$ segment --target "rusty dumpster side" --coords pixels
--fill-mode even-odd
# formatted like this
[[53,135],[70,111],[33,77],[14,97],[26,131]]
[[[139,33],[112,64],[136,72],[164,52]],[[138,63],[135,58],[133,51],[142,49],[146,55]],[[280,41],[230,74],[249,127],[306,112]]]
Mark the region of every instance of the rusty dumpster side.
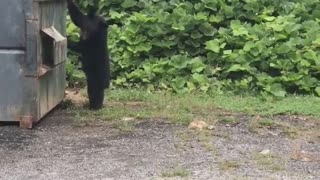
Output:
[[20,121],[21,126],[31,128],[33,123],[38,121],[59,104],[64,97],[65,77],[65,64],[67,47],[66,32],[66,3],[62,0],[0,0],[0,34],[0,60],[1,64],[0,69],[0,121]]

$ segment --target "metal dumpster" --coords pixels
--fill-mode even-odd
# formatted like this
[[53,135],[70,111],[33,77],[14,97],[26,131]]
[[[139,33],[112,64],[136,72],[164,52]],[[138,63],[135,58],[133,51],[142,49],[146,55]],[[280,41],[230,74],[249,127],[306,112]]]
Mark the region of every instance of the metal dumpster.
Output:
[[38,121],[62,101],[64,97],[65,79],[65,64],[67,48],[67,41],[65,37],[66,31],[66,5],[65,0],[1,0],[0,3],[0,96],[0,121],[15,121],[20,122],[20,126],[24,128],[32,128],[32,124]]

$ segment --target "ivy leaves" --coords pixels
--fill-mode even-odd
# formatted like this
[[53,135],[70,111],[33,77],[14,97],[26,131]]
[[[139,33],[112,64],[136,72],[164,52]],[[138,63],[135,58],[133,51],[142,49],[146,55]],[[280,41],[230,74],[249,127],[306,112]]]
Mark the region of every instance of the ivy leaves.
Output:
[[[174,0],[102,0],[100,4],[101,13],[109,9],[109,18],[120,21],[123,26],[111,26],[109,33],[109,47],[113,61],[113,67],[114,85],[123,87],[134,86],[146,87],[152,89],[164,89],[182,93],[198,90],[207,91],[216,89],[221,90],[245,91],[252,90],[275,96],[282,97],[289,93],[313,93],[320,96],[320,25],[319,6],[316,0],[302,1],[254,0],[255,1],[223,0],[216,1],[208,0],[194,0],[190,1]],[[74,27],[70,24],[67,31],[72,34]],[[80,0],[82,7],[86,7],[85,0]],[[75,32],[72,37],[77,37],[77,32]]]

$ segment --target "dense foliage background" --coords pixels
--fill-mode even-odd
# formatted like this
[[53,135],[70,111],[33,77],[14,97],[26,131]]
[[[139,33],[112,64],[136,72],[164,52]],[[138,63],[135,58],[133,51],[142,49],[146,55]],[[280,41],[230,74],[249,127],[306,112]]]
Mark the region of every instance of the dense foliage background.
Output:
[[[100,0],[100,13],[107,19],[111,19],[119,25],[110,25],[108,42],[112,60],[113,87],[145,87],[151,90],[172,90],[176,92],[191,92],[196,90],[209,91],[222,91],[227,90],[238,91],[254,91],[277,96],[284,96],[288,93],[303,93],[320,95],[320,4],[318,0],[182,0]],[[85,84],[83,73],[77,69],[78,67],[73,54],[67,66],[69,86]],[[79,37],[78,30],[69,20],[68,27],[68,34],[75,39]],[[86,0],[79,0],[81,6],[84,10],[87,4]]]

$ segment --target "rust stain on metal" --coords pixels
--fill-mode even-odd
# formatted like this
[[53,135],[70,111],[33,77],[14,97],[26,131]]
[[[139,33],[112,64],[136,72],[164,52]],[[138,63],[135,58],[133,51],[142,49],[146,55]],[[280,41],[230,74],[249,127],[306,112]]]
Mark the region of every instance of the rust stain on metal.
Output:
[[50,68],[48,66],[42,65],[39,69],[39,73],[38,77],[45,75],[46,73],[50,71]]
[[21,116],[20,119],[20,128],[29,129],[31,129],[33,124],[33,116]]

